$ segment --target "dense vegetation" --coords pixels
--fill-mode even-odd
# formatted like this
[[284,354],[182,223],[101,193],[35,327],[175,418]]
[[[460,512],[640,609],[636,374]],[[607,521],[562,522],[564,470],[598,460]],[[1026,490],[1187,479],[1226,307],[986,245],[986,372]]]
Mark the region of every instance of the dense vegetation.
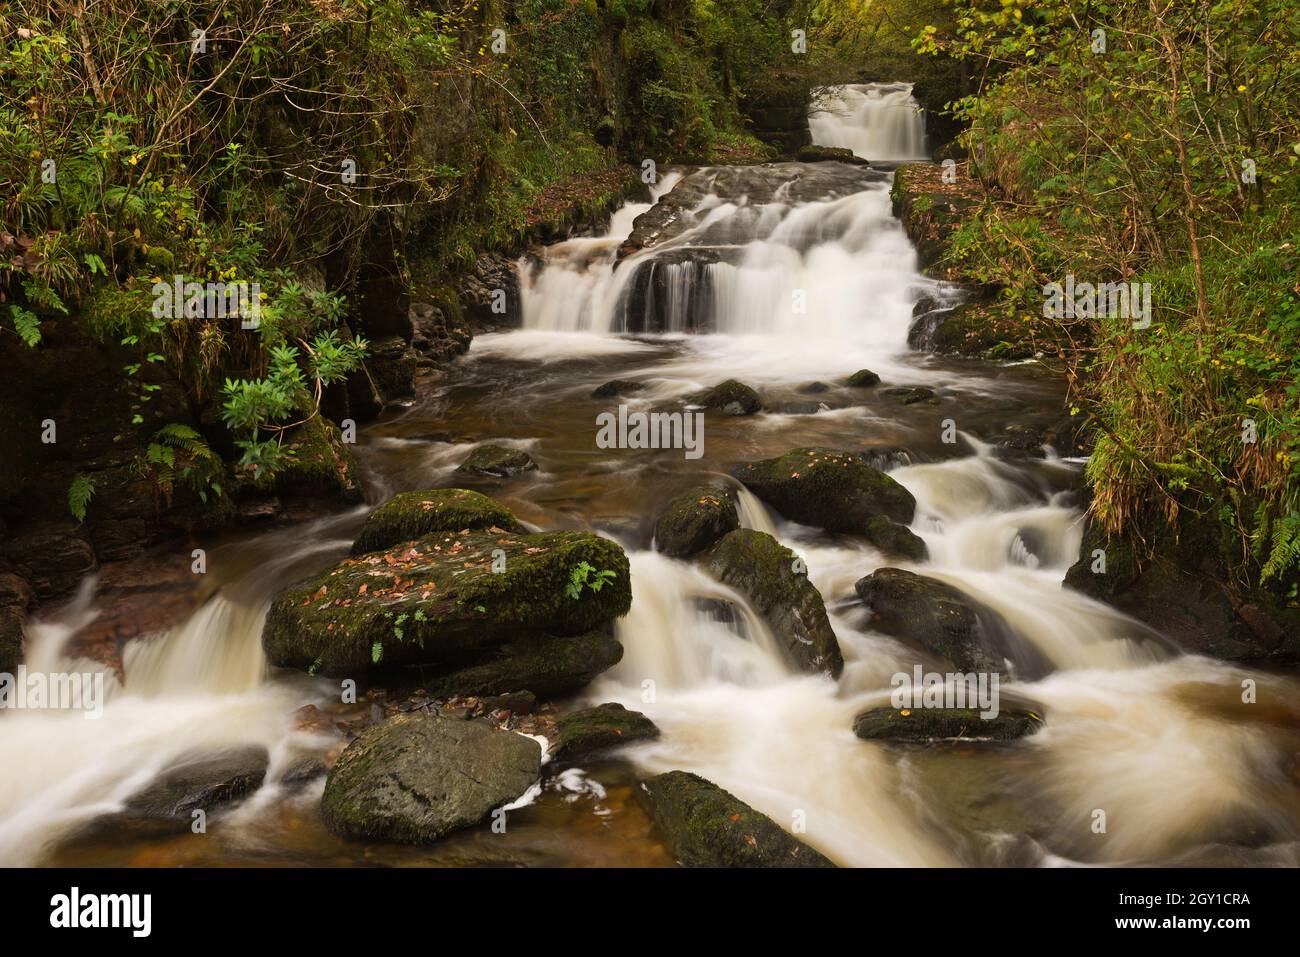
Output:
[[[972,124],[965,138],[975,169],[998,190],[957,235],[951,256],[972,278],[1002,287],[1003,306],[1070,362],[1078,409],[1096,429],[1096,439],[1088,469],[1095,515],[1111,535],[1158,541],[1169,528],[1217,526],[1241,576],[1262,580],[1295,598],[1300,551],[1300,238],[1297,234],[1300,66],[1300,17],[1290,0],[1129,0],[1084,3],[1003,1],[958,5],[953,25],[925,27],[917,49],[962,58],[985,85],[955,107]],[[1043,319],[1044,285],[1076,280],[1151,283],[1151,326],[1119,318]]]

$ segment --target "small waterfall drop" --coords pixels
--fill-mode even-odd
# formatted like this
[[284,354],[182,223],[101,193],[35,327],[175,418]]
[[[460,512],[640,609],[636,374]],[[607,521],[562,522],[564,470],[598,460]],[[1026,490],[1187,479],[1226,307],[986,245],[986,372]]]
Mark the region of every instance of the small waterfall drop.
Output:
[[850,149],[857,156],[876,162],[891,162],[926,159],[924,112],[912,94],[913,85],[909,83],[874,83],[845,85],[823,89],[808,120],[813,144]]

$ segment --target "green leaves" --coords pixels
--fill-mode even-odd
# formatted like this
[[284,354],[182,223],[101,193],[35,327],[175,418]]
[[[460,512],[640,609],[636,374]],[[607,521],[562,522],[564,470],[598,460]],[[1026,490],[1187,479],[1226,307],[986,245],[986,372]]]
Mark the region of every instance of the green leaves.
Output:
[[95,485],[94,480],[84,473],[77,473],[73,478],[69,488],[67,498],[70,511],[78,522],[84,522],[86,515],[87,507],[95,492]]
[[565,589],[566,595],[573,600],[578,600],[581,596],[584,587],[588,588],[595,593],[600,592],[605,585],[617,577],[617,573],[611,570],[598,570],[587,561],[582,561],[571,570],[568,582]]
[[41,340],[40,324],[37,315],[14,304],[10,306],[11,318],[17,333],[28,346],[33,348],[37,346]]

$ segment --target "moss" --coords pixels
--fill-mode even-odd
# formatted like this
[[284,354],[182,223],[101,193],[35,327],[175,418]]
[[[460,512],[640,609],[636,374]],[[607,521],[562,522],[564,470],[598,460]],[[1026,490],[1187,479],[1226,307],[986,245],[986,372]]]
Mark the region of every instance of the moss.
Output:
[[521,450],[492,445],[481,445],[473,450],[467,458],[456,469],[457,474],[463,476],[487,476],[497,478],[509,477],[525,471],[535,470],[537,466],[529,456]]
[[846,148],[815,145],[810,144],[800,148],[795,155],[796,160],[800,162],[811,162],[834,161],[849,163],[857,165],[869,165],[869,161],[857,156],[852,150]]
[[1002,710],[995,718],[983,719],[978,708],[928,708],[896,709],[886,707],[874,709],[858,715],[854,723],[854,733],[862,739],[913,742],[953,739],[1009,741],[1032,734],[1043,726],[1043,720],[1036,712]]
[[368,516],[352,548],[352,555],[381,550],[437,532],[497,528],[505,531],[520,532],[522,527],[510,511],[485,495],[467,489],[440,489],[400,493],[379,507]]
[[289,465],[272,479],[275,490],[283,494],[337,496],[352,502],[360,501],[362,496],[358,465],[351,449],[342,440],[341,430],[332,422],[317,414],[297,428],[291,435],[288,447],[292,459]]
[[851,387],[869,387],[877,385],[881,382],[879,375],[872,371],[867,369],[862,369],[855,372],[845,380],[846,384]]
[[696,775],[680,771],[674,771],[652,778],[643,784],[657,828],[676,857],[685,867],[835,867],[832,861],[786,832],[773,821],[716,785]]
[[685,558],[703,551],[729,532],[739,527],[739,519],[735,504],[730,495],[709,487],[700,487],[674,498],[668,505],[657,521],[654,534],[656,550],[673,557]]
[[527,690],[542,699],[575,691],[621,660],[624,649],[607,631],[595,631],[573,636],[536,635],[522,637],[485,652],[484,656],[461,667],[433,676],[422,674],[422,685],[430,695],[437,697],[496,695]]
[[[264,633],[264,644],[272,663],[301,668],[314,667],[325,674],[360,674],[377,667],[431,663],[446,665],[530,631],[575,634],[600,628],[629,610],[631,599],[628,561],[617,544],[586,532],[563,532],[534,535],[480,531],[463,531],[433,535],[345,561],[331,571],[283,592],[271,606]],[[583,562],[615,575],[599,592],[584,588],[576,601],[565,594],[572,570]],[[373,661],[376,644],[382,647],[380,662]]]
[[659,736],[659,728],[641,713],[629,710],[617,703],[608,703],[597,707],[584,709],[559,716],[550,743],[550,753],[553,760],[568,761],[610,748],[638,741],[650,740]]
[[911,523],[915,510],[915,499],[908,491],[887,475],[868,465],[853,453],[819,447],[793,449],[777,458],[741,464],[731,474],[789,519],[834,531],[863,534],[870,519],[879,516],[904,524]]
[[745,415],[757,413],[762,410],[762,402],[757,392],[750,387],[734,379],[730,379],[712,388],[688,397],[688,402],[709,409],[722,411],[731,415]]

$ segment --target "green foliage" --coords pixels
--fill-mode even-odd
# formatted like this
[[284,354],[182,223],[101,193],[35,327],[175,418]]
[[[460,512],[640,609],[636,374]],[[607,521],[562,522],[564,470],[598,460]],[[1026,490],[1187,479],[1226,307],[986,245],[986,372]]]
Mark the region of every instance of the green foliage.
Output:
[[565,589],[566,595],[571,599],[578,601],[585,587],[595,593],[599,593],[605,585],[617,577],[617,573],[607,569],[598,570],[588,562],[582,561],[571,570]]
[[78,522],[84,522],[88,505],[95,492],[95,482],[91,477],[83,473],[77,473],[72,479],[68,492],[68,503],[69,509]]
[[185,424],[171,423],[159,429],[147,447],[142,460],[138,465],[141,471],[150,476],[166,500],[171,500],[177,481],[192,490],[206,504],[210,495],[221,497],[226,494],[223,485],[224,463],[197,431]]

